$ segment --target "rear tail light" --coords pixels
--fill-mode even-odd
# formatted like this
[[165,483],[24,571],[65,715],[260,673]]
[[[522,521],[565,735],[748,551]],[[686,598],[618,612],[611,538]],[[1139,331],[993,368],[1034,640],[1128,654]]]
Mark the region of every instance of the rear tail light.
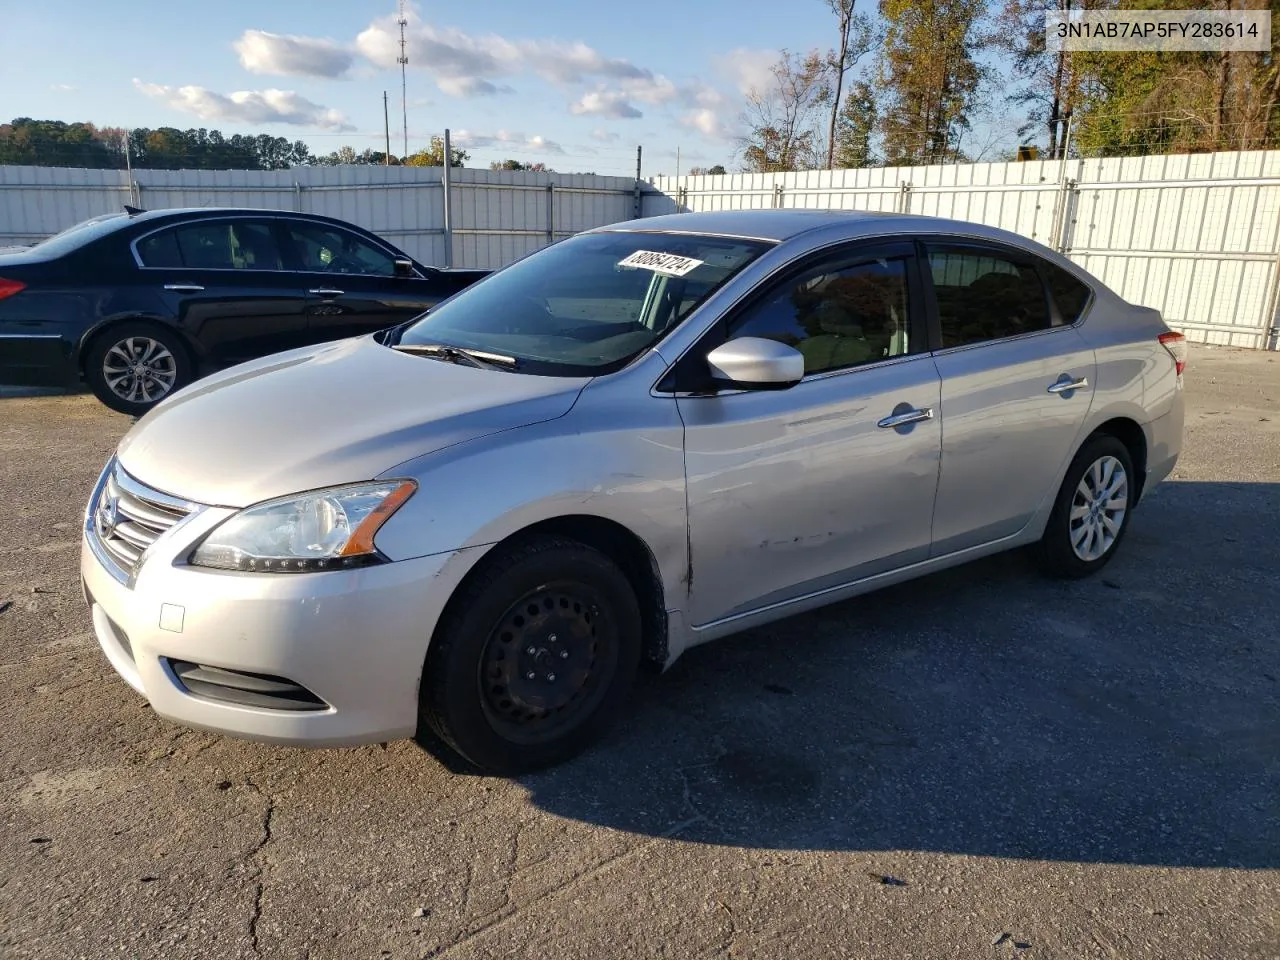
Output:
[[1168,352],[1175,361],[1177,375],[1181,377],[1186,366],[1188,353],[1186,339],[1182,333],[1170,332],[1159,336],[1159,342]]
[[25,289],[25,284],[19,281],[4,278],[0,278],[0,300],[14,295]]

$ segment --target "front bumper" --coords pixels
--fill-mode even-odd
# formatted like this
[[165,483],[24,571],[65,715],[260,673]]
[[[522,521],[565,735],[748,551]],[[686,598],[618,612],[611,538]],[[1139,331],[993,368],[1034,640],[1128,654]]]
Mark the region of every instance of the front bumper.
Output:
[[[111,574],[92,550],[87,529],[82,544],[81,575],[97,638],[109,661],[126,682],[145,697],[159,715],[182,724],[243,738],[297,746],[334,746],[386,741],[414,735],[417,723],[419,683],[427,647],[441,610],[468,566],[467,550],[356,569],[303,574],[246,574],[204,570],[174,563],[205,533],[232,511],[210,508],[158,540],[150,548],[130,586]],[[301,710],[282,701],[280,709],[229,702],[198,691],[218,688],[182,682],[183,664],[253,675],[287,679],[315,696],[315,702]]]

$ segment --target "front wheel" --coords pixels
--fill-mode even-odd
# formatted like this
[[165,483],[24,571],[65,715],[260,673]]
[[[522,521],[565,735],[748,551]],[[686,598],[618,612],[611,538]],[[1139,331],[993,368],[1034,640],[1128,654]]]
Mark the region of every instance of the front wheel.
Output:
[[85,356],[85,379],[98,399],[113,410],[133,416],[140,416],[192,379],[192,365],[179,336],[158,325],[145,322],[129,322],[109,329],[95,339]]
[[[570,539],[546,538],[508,549],[489,560],[462,588],[439,625],[426,660],[420,695],[420,724],[477,768],[495,775],[518,774],[560,763],[582,751],[606,726],[622,704],[637,670],[641,651],[640,613],[634,592],[622,571],[603,553]],[[430,737],[420,736],[419,741],[430,747]]]
[[1113,557],[1127,530],[1136,491],[1132,460],[1127,448],[1118,438],[1099,434],[1086,442],[1071,463],[1057,497],[1043,537],[1037,546],[1037,558],[1045,572],[1058,577],[1081,578],[1097,572]]

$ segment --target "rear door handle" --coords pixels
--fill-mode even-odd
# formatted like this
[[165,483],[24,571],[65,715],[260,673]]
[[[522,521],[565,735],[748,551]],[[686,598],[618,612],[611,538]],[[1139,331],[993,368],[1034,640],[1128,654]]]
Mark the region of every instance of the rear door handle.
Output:
[[1047,391],[1052,394],[1062,394],[1072,392],[1078,389],[1088,386],[1088,381],[1086,377],[1082,377],[1077,379],[1071,379],[1068,375],[1064,375],[1058,381],[1048,387]]
[[879,421],[877,426],[881,428],[893,428],[914,423],[933,419],[935,413],[931,407],[922,409],[914,409],[889,416]]
[[168,291],[188,293],[201,292],[205,289],[202,285],[175,283],[174,284],[165,284],[164,289]]
[[317,288],[307,291],[312,295],[330,298],[338,297],[345,295],[343,290],[327,288]]

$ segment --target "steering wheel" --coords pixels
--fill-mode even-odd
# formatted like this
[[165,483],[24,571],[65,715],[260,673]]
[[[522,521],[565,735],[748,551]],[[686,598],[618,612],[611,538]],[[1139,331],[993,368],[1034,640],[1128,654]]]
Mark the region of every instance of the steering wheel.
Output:
[[358,259],[352,256],[343,254],[336,257],[328,264],[328,272],[347,274],[359,273],[363,271],[363,266]]

